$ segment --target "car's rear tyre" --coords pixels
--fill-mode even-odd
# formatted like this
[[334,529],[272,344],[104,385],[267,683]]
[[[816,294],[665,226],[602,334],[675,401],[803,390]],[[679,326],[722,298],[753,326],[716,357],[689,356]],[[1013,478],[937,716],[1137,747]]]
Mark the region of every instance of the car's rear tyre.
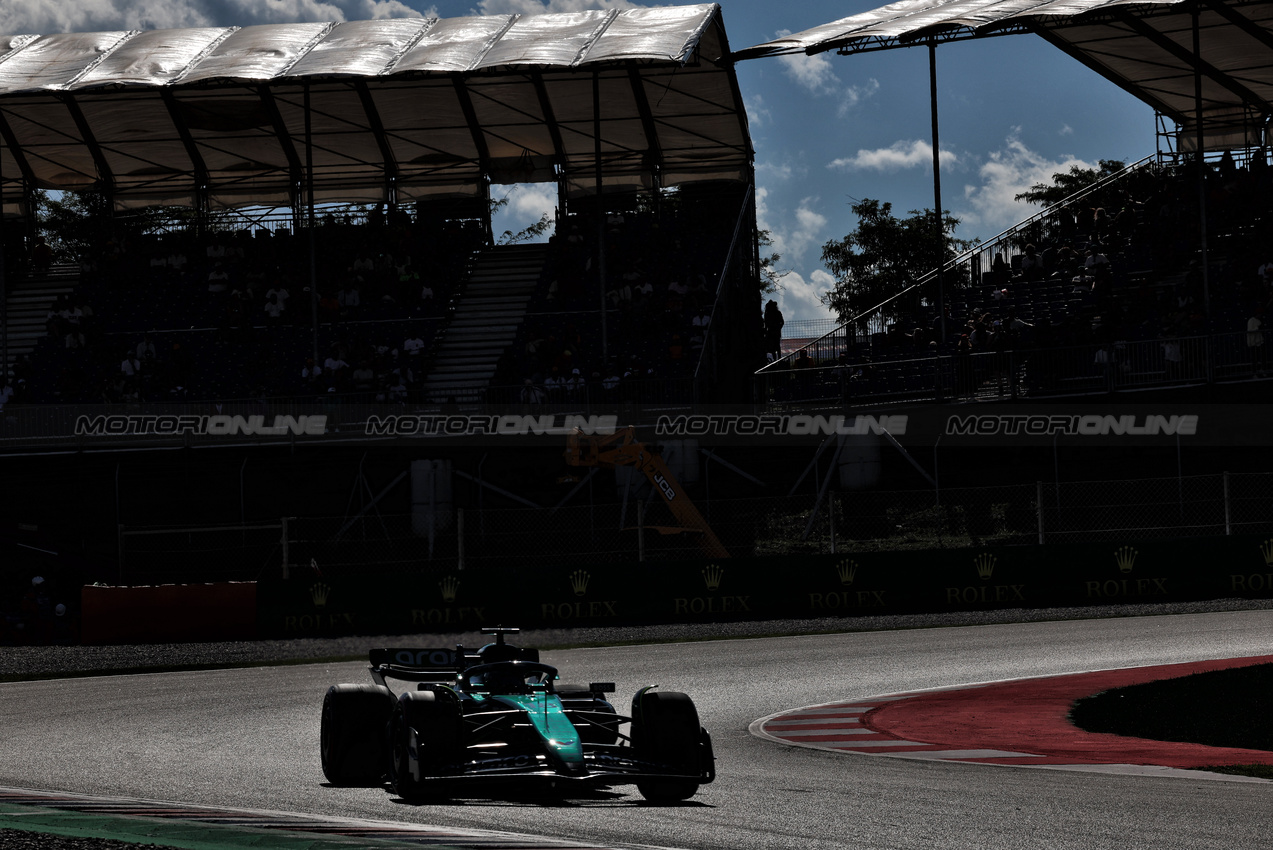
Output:
[[323,774],[332,785],[350,787],[365,787],[379,785],[383,782],[387,750],[386,729],[394,710],[395,702],[388,688],[370,684],[339,684],[328,689],[323,702],[320,731],[320,750]]
[[650,779],[637,782],[637,788],[644,798],[653,802],[675,802],[691,798],[699,789],[702,764],[701,730],[696,709],[691,699],[684,693],[642,691],[633,701],[631,738],[637,758],[657,765],[666,772],[688,774],[686,779]]
[[[407,691],[400,696],[391,723],[390,774],[395,791],[404,798],[417,798],[429,795],[445,795],[446,785],[433,777],[444,776],[449,769],[459,765],[463,751],[463,715],[458,699],[450,691]],[[413,748],[419,776],[412,771],[411,758]]]

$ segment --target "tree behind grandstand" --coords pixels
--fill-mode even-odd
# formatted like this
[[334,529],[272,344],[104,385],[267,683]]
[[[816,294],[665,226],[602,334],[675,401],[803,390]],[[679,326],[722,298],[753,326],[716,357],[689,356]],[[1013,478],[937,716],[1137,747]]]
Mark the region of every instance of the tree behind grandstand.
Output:
[[1058,203],[1124,169],[1126,163],[1116,160],[1100,160],[1097,168],[1084,168],[1072,164],[1068,172],[1057,172],[1053,174],[1051,183],[1036,183],[1027,190],[1014,196],[1015,201],[1023,201],[1045,207]]
[[[946,212],[942,215],[943,231],[940,239],[934,231],[932,210],[910,211],[906,219],[893,216],[891,203],[864,199],[853,204],[850,209],[858,218],[857,228],[841,240],[831,240],[823,245],[822,261],[835,278],[835,286],[820,297],[823,303],[835,312],[841,322],[847,322],[904,291],[938,266],[971,247],[975,242],[955,238],[952,234],[960,221]],[[892,319],[918,308],[922,301],[935,305],[937,292],[916,291],[894,301],[883,308],[884,318]],[[959,270],[944,275],[944,284],[948,292],[968,285],[967,271]]]

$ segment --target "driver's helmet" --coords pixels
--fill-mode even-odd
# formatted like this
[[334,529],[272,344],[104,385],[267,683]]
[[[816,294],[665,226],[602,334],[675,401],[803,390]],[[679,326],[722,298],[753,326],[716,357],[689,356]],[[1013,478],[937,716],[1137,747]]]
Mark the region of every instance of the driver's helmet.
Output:
[[478,674],[474,679],[474,683],[479,685],[490,691],[507,693],[525,690],[526,686],[525,676],[514,668],[510,666],[502,669],[493,670]]

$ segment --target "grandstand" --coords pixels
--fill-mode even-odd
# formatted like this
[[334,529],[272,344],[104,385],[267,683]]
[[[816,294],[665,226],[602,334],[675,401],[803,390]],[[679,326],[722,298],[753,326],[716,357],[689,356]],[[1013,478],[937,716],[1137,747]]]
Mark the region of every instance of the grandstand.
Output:
[[[1273,281],[1262,274],[1273,215],[1270,204],[1269,117],[1273,112],[1273,77],[1268,73],[1273,17],[1267,4],[1242,0],[1214,3],[1108,4],[1094,0],[1058,5],[975,0],[954,8],[931,1],[876,9],[740,51],[740,58],[832,51],[849,54],[927,45],[932,64],[934,133],[936,129],[936,48],[951,41],[1026,34],[1038,36],[1150,105],[1177,130],[1159,133],[1167,147],[947,263],[904,291],[762,368],[758,374],[758,400],[766,405],[992,400],[1093,395],[1171,386],[1207,385],[1263,378],[1268,370],[1247,324],[1273,307]],[[934,175],[936,206],[941,207],[939,173]]]
[[[152,403],[325,396],[325,401],[476,404],[506,398],[526,385],[551,398],[581,382],[602,396],[604,383],[700,378],[703,386],[735,388],[746,382],[747,360],[714,356],[725,346],[755,347],[743,316],[756,312],[751,143],[718,6],[601,13],[376,22],[8,38],[0,51],[0,166],[10,251],[4,364],[20,372],[20,403]],[[35,188],[95,191],[116,211],[116,230],[43,289],[19,264],[31,253],[14,236],[25,220],[29,248]],[[492,183],[556,182],[559,200],[554,238],[540,246],[495,245],[490,228]],[[160,204],[194,208],[157,225],[129,229],[130,210]],[[308,360],[347,364],[313,378]],[[135,376],[127,360],[140,344],[148,354]],[[34,325],[43,310],[48,334]]]
[[[1184,120],[1173,147],[1036,216],[952,262],[902,294],[763,367],[753,154],[733,61],[775,51],[763,46],[731,54],[717,5],[551,15],[0,38],[0,187],[3,191],[4,364],[18,388],[0,418],[0,447],[7,459],[6,515],[76,546],[106,579],[174,580],[192,563],[221,580],[335,568],[352,580],[371,562],[392,573],[474,563],[584,564],[687,557],[695,541],[647,509],[651,489],[625,475],[563,469],[560,433],[535,441],[397,439],[367,429],[372,414],[609,414],[645,428],[663,413],[832,413],[878,424],[904,403],[1126,398],[1131,391],[1166,389],[1191,399],[1247,401],[1269,369],[1250,349],[1247,318],[1273,291],[1257,274],[1272,218],[1268,152],[1207,82],[1207,102],[1225,105],[1215,123]],[[1088,456],[1120,463],[1109,475],[1152,477],[1153,523],[1115,519],[1094,538],[1073,517],[1110,513],[1096,486],[1070,504],[1062,494],[1056,444],[997,447],[993,469],[979,449],[943,445],[941,486],[936,479],[940,423],[915,414],[908,437],[932,452],[932,471],[879,432],[845,452],[843,435],[725,444],[666,438],[658,447],[734,556],[834,553],[847,544],[882,549],[1041,543],[1141,534],[1177,533],[1185,513],[1223,493],[1225,511],[1196,534],[1266,533],[1266,459],[1233,452],[1254,482],[1234,487],[1220,469],[1188,500],[1179,444],[1105,445]],[[32,217],[37,187],[96,193],[114,208],[116,232],[70,263],[37,262]],[[500,245],[491,233],[491,185],[554,183],[559,201],[551,239]],[[139,414],[248,420],[291,417],[278,433],[78,429],[90,414],[107,423]],[[958,28],[865,34],[872,49],[946,38]],[[1237,55],[1247,77],[1268,55],[1267,33]],[[1095,23],[1079,14],[1042,29],[1055,41]],[[836,491],[888,487],[907,499],[845,499]],[[1127,14],[1156,20],[1160,10],[1123,5]],[[1178,477],[1158,481],[1170,450]],[[1205,225],[1193,200],[1205,187]],[[849,46],[841,28],[825,47]],[[781,49],[810,49],[798,34]],[[1109,260],[1088,268],[1087,249]]]

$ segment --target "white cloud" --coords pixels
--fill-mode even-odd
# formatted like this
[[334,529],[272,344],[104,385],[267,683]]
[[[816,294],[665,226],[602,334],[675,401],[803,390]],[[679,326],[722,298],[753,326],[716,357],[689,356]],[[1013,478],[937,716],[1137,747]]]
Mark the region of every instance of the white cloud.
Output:
[[[554,216],[557,199],[554,186],[542,184],[516,184],[493,188],[493,190],[502,190],[509,203],[492,216],[492,229],[497,239],[506,231],[515,234],[539,221],[542,215],[548,214],[550,219]],[[547,238],[551,233],[551,228],[549,232],[540,238]]]
[[579,11],[642,8],[639,4],[633,3],[628,0],[544,0],[479,0],[475,12],[482,15],[513,14],[539,14],[551,12],[575,12]]
[[971,224],[981,224],[992,229],[1003,229],[1027,217],[1039,208],[1014,200],[1014,196],[1023,192],[1036,183],[1051,183],[1052,174],[1069,171],[1071,167],[1094,168],[1099,166],[1070,156],[1051,159],[1029,149],[1015,134],[1006,140],[1004,149],[992,152],[978,171],[981,184],[969,184],[964,186],[964,199],[971,209],[961,214],[964,226]]
[[357,20],[396,17],[418,17],[422,13],[397,0],[1,0],[0,5],[0,32],[14,34],[106,31],[124,29],[162,29],[184,27],[247,25],[278,23]]
[[[933,157],[932,144],[921,140],[900,140],[889,147],[872,150],[859,150],[853,157],[837,158],[828,164],[828,168],[852,170],[857,169],[869,169],[879,171],[893,171],[902,169],[931,166]],[[960,159],[954,152],[943,149],[941,153],[942,169],[960,164]]]
[[874,78],[870,78],[865,84],[858,86],[849,86],[844,91],[838,111],[838,115],[842,118],[862,101],[875,95],[880,90],[880,83]]
[[1059,135],[1068,136],[1073,135],[1074,131],[1072,127],[1068,124],[1064,124],[1058,132]]
[[[815,94],[831,94],[839,91],[840,81],[832,69],[831,63],[826,53],[812,55],[798,53],[781,55],[776,58],[786,73],[802,86]],[[792,33],[788,30],[779,30],[776,35],[781,38]]]
[[764,187],[759,187],[756,196],[758,226],[761,230],[769,230],[773,245],[771,250],[781,255],[782,259],[780,265],[786,269],[801,261],[810,247],[822,244],[822,229],[827,225],[827,218],[815,209],[820,199],[816,197],[807,197],[801,200],[794,211],[787,215],[780,214],[781,220],[775,222],[770,218],[771,214],[768,204],[769,191]]
[[773,297],[778,303],[786,322],[813,320],[826,320],[834,317],[821,302],[820,298],[834,283],[832,276],[820,269],[812,272],[808,281],[800,273],[792,271],[782,279],[782,289]]
[[765,106],[763,97],[759,93],[755,93],[745,98],[745,106],[750,126],[755,127],[759,127],[769,123],[773,119],[770,110]]

